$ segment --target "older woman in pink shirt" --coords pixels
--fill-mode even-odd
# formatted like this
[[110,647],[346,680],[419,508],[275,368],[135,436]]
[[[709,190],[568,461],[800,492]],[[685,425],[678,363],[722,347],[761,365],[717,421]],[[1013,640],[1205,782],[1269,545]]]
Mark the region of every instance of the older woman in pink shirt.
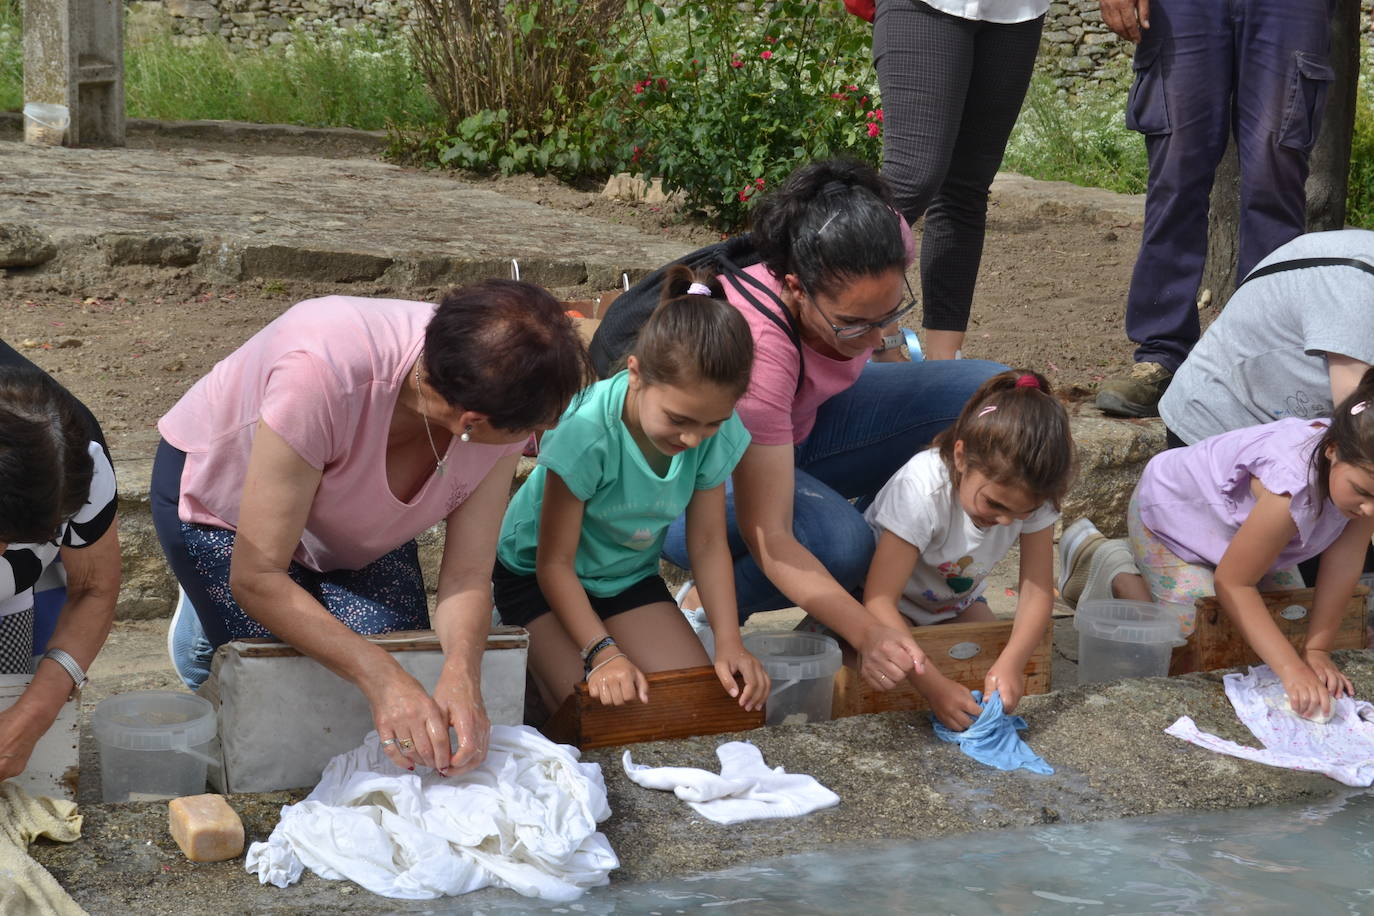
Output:
[[[196,615],[179,612],[170,641],[177,670],[191,687],[208,675],[208,652],[229,639],[275,635],[358,686],[370,702],[377,731],[393,760],[403,767],[425,764],[445,773],[474,766],[485,757],[488,727],[480,693],[480,661],[491,617],[490,576],[500,524],[518,455],[532,432],[552,425],[587,376],[585,350],[558,302],[538,287],[507,281],[489,281],[448,293],[440,304],[337,296],[300,302],[262,330],[195,384],[162,420],[152,483],[153,516],[165,554]],[[432,697],[386,653],[359,635],[431,625],[414,537],[442,519],[447,525],[433,624],[447,656]],[[448,739],[451,725],[460,740],[455,752]]]

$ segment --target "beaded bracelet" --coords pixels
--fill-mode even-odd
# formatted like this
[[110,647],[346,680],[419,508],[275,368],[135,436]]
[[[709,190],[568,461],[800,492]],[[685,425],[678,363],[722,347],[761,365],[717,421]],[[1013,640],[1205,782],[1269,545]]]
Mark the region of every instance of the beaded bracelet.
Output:
[[583,652],[584,668],[584,672],[591,670],[592,659],[601,651],[617,644],[612,636],[607,635],[602,637],[593,643]]

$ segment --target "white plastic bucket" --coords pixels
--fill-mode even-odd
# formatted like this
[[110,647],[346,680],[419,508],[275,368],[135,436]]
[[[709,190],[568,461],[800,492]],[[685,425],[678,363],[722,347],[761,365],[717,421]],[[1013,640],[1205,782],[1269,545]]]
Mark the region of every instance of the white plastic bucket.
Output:
[[209,701],[191,694],[168,691],[141,691],[116,695],[101,702],[93,712],[92,727],[100,749],[102,795],[105,803],[173,798],[204,793],[208,766],[219,764],[210,754],[216,734],[215,712]]
[[1080,683],[1097,683],[1125,678],[1167,676],[1172,649],[1185,643],[1177,609],[1153,603],[1113,599],[1082,601],[1077,608],[1074,624],[1079,633],[1078,679]]
[[744,647],[762,663],[772,682],[771,690],[766,709],[766,724],[770,725],[825,721],[831,718],[834,676],[842,664],[842,656],[838,643],[830,636],[799,631],[762,631],[744,634]]
[[33,145],[48,146],[61,146],[70,123],[70,113],[67,106],[58,104],[30,102],[23,106],[24,132],[25,142]]

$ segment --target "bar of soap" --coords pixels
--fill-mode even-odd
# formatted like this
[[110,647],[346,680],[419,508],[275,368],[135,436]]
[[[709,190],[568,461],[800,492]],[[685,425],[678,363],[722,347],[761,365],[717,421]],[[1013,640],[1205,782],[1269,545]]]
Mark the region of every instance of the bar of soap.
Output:
[[169,803],[169,829],[172,837],[187,858],[195,862],[216,862],[236,857],[244,851],[245,833],[242,821],[220,794],[204,794],[173,799]]

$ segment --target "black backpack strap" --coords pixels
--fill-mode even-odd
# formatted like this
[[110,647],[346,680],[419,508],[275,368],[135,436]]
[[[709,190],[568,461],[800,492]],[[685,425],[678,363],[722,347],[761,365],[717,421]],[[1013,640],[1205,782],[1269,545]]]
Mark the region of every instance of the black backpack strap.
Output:
[[1319,258],[1301,258],[1276,262],[1254,270],[1244,278],[1238,287],[1266,276],[1286,271],[1305,268],[1331,266],[1345,266],[1354,267],[1374,275],[1374,265],[1359,259],[1340,257],[1321,257]]
[[[805,372],[805,358],[801,340],[800,328],[795,317],[778,296],[767,285],[732,262],[723,251],[717,258],[721,273],[732,281],[737,290],[749,305],[781,329],[796,348],[799,364],[796,391],[800,391]],[[746,285],[754,287],[776,306],[776,310],[767,307],[747,289]]]

